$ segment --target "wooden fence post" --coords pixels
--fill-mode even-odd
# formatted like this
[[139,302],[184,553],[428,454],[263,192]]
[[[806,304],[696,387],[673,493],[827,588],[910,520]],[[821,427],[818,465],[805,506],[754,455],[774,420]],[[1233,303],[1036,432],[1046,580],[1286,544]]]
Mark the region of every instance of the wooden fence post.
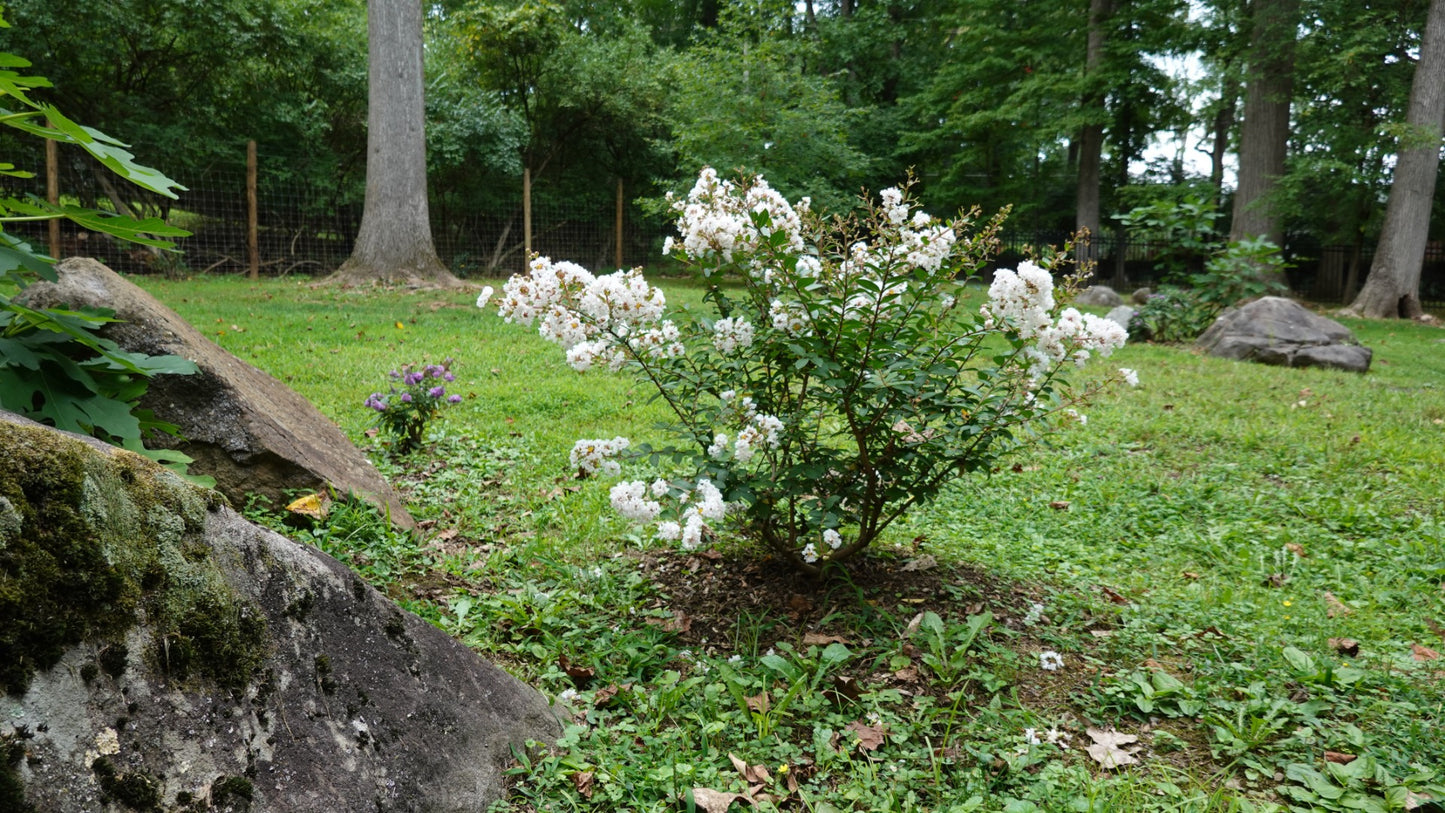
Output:
[[259,252],[257,184],[257,144],[255,140],[249,140],[247,144],[247,166],[246,185],[247,207],[247,243],[249,274],[250,280],[258,280],[260,261]]
[[622,179],[618,177],[617,184],[615,222],[615,267],[620,270],[623,264],[623,222],[624,188]]
[[[46,138],[45,143],[47,180],[46,178],[47,200],[52,206],[59,206],[59,178],[58,143],[52,139]],[[58,218],[52,218],[48,223],[49,251],[51,258],[60,260],[60,222]]]
[[524,252],[523,269],[525,270],[530,262],[532,253],[532,223],[530,167],[524,167],[523,186],[523,210]]

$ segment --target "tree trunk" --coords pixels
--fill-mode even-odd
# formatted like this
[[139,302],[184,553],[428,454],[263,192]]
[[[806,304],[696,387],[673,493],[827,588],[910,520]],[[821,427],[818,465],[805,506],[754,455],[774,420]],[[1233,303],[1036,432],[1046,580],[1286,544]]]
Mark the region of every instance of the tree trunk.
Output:
[[1085,67],[1085,81],[1091,85],[1082,102],[1083,112],[1087,122],[1082,128],[1079,140],[1079,162],[1076,204],[1076,232],[1087,232],[1087,241],[1080,244],[1075,252],[1080,271],[1097,262],[1098,252],[1094,243],[1101,235],[1100,199],[1101,165],[1104,135],[1105,99],[1098,74],[1103,61],[1105,38],[1104,23],[1111,11],[1111,0],[1090,0]]
[[[1279,246],[1283,244],[1283,229],[1271,198],[1278,180],[1284,173],[1288,141],[1295,45],[1299,12],[1299,0],[1253,0],[1251,17],[1252,26],[1239,159],[1238,185],[1234,202],[1230,241],[1262,236]],[[1268,274],[1274,282],[1285,283],[1283,271]]]
[[1220,105],[1213,118],[1212,148],[1210,152],[1211,162],[1210,183],[1214,191],[1214,200],[1222,206],[1225,160],[1231,133],[1234,129],[1238,94],[1238,84],[1227,75],[1221,87]]
[[422,12],[420,0],[368,0],[368,29],[369,83],[367,181],[362,219],[351,257],[326,281],[348,285],[382,283],[462,286],[437,257],[431,233],[427,192],[423,66]]
[[1419,298],[1420,275],[1427,241],[1430,215],[1438,173],[1442,129],[1445,125],[1445,0],[1432,0],[1412,83],[1407,114],[1407,129],[1401,140],[1380,240],[1364,286],[1346,312],[1352,315],[1376,318],[1402,317],[1413,318],[1422,314]]

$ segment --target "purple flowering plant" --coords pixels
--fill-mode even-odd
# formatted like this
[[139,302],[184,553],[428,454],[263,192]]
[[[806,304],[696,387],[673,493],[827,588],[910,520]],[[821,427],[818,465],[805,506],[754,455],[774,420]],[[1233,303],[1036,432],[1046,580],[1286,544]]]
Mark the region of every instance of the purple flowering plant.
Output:
[[393,383],[387,392],[374,392],[366,398],[364,405],[377,413],[376,424],[394,438],[393,450],[399,454],[405,454],[419,447],[428,423],[439,415],[444,407],[462,401],[459,394],[447,394],[446,387],[456,379],[451,370],[454,360],[448,357],[440,364],[406,365],[387,373]]

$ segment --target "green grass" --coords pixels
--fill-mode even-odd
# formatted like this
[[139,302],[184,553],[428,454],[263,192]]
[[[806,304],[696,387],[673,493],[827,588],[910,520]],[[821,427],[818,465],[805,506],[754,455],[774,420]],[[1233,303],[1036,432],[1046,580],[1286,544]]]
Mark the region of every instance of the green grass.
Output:
[[[1405,810],[1406,792],[1444,794],[1445,745],[1435,729],[1445,716],[1444,665],[1425,651],[1445,649],[1445,331],[1407,324],[1347,321],[1376,357],[1369,375],[1275,368],[1203,358],[1182,347],[1128,346],[1110,361],[1139,370],[1140,388],[1110,395],[1088,411],[1089,421],[989,476],[962,481],[897,527],[876,557],[884,570],[925,553],[941,562],[922,598],[842,583],[819,588],[820,624],[841,641],[804,641],[783,594],[771,610],[738,603],[723,633],[701,645],[668,626],[689,582],[607,509],[606,482],[571,480],[566,455],[578,437],[647,436],[666,414],[626,376],[573,373],[536,333],[475,311],[472,293],[337,291],[293,281],[137,280],[232,352],[283,379],[340,424],[407,493],[427,529],[420,539],[388,532],[353,508],[300,536],[343,558],[402,602],[554,696],[566,693],[576,718],[559,745],[521,762],[507,810],[675,810],[690,787],[750,791],[729,755],[769,771],[751,787],[760,810]],[[396,461],[364,434],[370,418],[360,402],[399,364],[453,357],[464,402],[445,413],[426,452]],[[1091,725],[1137,734],[1140,764],[1109,772],[1082,753]],[[938,651],[900,634],[923,609],[939,616]],[[1026,728],[1070,733],[1073,748],[1027,744]],[[683,281],[666,285],[671,303],[699,306],[702,289]],[[724,564],[693,558],[700,579],[751,554],[730,544]],[[966,619],[987,609],[993,618],[966,647]],[[1040,670],[1039,650],[1062,653],[1063,670]],[[886,733],[876,750],[862,746],[859,727]],[[1350,767],[1325,762],[1326,751],[1357,755]],[[1355,639],[1359,652],[1345,655],[1330,640]]]

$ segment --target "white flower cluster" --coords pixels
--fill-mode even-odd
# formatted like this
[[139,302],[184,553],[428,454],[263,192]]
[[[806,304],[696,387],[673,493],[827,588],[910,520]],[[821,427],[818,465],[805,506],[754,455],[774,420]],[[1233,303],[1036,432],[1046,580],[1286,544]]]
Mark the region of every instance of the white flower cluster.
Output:
[[604,476],[617,476],[620,472],[620,465],[614,458],[631,445],[626,437],[616,437],[610,440],[594,439],[577,440],[569,456],[571,464],[584,477],[600,474]]
[[752,325],[744,318],[740,316],[725,318],[717,321],[713,327],[713,343],[718,352],[728,356],[739,350],[746,349],[752,345],[754,338],[754,330]]
[[[680,213],[678,226],[682,236],[682,250],[694,259],[716,254],[725,262],[731,262],[734,254],[756,250],[769,235],[780,233],[787,235],[786,250],[796,252],[803,249],[800,215],[808,210],[808,199],[802,199],[796,208],[760,178],[747,187],[743,195],[738,196],[735,184],[720,178],[712,167],[704,167],[686,200],[673,200],[670,205]],[[669,253],[675,246],[670,238],[664,243],[664,253]],[[754,216],[766,214],[760,226]]]
[[727,433],[717,432],[707,450],[709,457],[716,460],[725,460],[730,456],[739,463],[748,463],[754,458],[759,447],[778,448],[781,443],[781,433],[784,427],[783,421],[778,417],[759,412],[751,398],[746,396],[739,399],[734,391],[729,390],[719,394],[722,405],[721,418],[726,421],[734,420],[743,425],[732,441]]
[[[841,547],[843,542],[841,534],[837,530],[829,528],[823,531],[822,537],[824,542],[831,550],[836,551]],[[806,563],[813,564],[819,560],[820,555],[817,545],[810,541],[801,552],[801,556]]]
[[988,327],[1007,325],[1016,331],[1021,338],[1037,342],[1027,350],[1031,376],[1036,379],[1044,378],[1050,366],[1068,359],[1082,368],[1093,352],[1104,358],[1126,343],[1127,333],[1124,328],[1111,320],[1066,307],[1056,321],[1051,314],[1055,305],[1053,280],[1048,271],[1029,261],[1022,261],[1016,271],[998,269],[989,290],[989,301],[980,308]]
[[574,263],[539,257],[533,259],[526,274],[514,275],[503,288],[498,310],[504,320],[526,324],[540,318],[539,334],[565,349],[569,365],[582,372],[601,361],[618,370],[627,358],[626,350],[653,358],[676,357],[685,353],[678,329],[671,321],[661,319],[666,302],[662,291],[647,284],[638,268],[597,277]]
[[610,501],[613,508],[618,514],[631,521],[644,523],[653,521],[659,516],[662,510],[661,502],[649,498],[650,489],[648,484],[642,481],[625,481],[617,484],[610,489]]
[[685,506],[680,515],[680,521],[664,521],[657,524],[656,535],[661,540],[680,540],[682,547],[687,550],[695,550],[702,544],[704,532],[708,530],[708,521],[721,521],[726,514],[727,506],[720,492],[710,480],[702,478],[697,481],[693,490],[681,496]]

